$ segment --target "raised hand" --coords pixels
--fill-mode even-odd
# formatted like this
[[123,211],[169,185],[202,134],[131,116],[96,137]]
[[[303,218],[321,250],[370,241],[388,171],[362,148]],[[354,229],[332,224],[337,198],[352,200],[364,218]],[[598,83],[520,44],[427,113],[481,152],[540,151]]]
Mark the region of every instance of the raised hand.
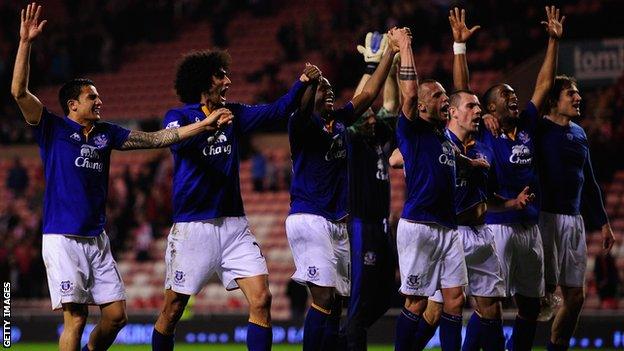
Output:
[[206,129],[207,130],[212,130],[221,128],[229,124],[231,124],[234,116],[230,110],[226,108],[219,108],[208,115],[202,122]]
[[304,70],[302,74],[299,78],[301,82],[306,83],[310,83],[314,81],[317,81],[322,75],[322,73],[318,67],[309,63],[306,63],[305,66]]
[[34,3],[27,5],[26,9],[22,9],[21,13],[20,36],[20,41],[31,42],[42,32],[44,25],[48,22],[45,20],[39,22],[39,18],[41,11],[41,6]]
[[547,32],[551,38],[558,39],[562,38],[563,30],[563,25],[565,18],[565,16],[560,17],[560,10],[554,6],[549,6],[551,7],[546,6],[545,8],[547,16],[547,21],[540,22],[545,26]]
[[402,28],[393,28],[388,31],[389,45],[390,49],[394,52],[397,52],[401,49],[399,48],[407,45],[411,43],[412,37],[411,31],[407,26]]
[[376,32],[368,32],[365,38],[365,46],[357,45],[357,49],[359,53],[363,55],[366,63],[379,63],[385,50],[388,45],[388,39],[387,34],[383,34]]
[[463,8],[460,12],[459,8],[455,7],[454,9],[450,10],[449,19],[454,41],[458,43],[465,43],[472,36],[474,32],[481,28],[479,25],[475,26],[470,29],[466,26],[465,19],[465,11]]
[[517,210],[521,210],[527,207],[529,203],[533,201],[535,198],[535,194],[530,192],[530,190],[529,186],[526,186],[518,195],[515,200],[514,208]]

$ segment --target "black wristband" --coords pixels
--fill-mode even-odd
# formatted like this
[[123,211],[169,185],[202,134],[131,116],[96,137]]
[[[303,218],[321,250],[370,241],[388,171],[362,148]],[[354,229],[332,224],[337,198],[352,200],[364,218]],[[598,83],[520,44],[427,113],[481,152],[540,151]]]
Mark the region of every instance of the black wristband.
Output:
[[372,75],[376,69],[378,65],[378,63],[370,62],[366,64],[365,73],[366,74]]

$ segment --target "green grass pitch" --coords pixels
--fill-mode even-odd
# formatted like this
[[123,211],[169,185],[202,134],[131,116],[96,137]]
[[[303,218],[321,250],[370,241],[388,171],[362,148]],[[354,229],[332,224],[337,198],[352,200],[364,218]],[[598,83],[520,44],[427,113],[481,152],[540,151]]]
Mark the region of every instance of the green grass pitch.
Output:
[[[195,351],[199,350],[214,351],[243,351],[247,350],[245,345],[241,344],[209,345],[189,344],[176,344],[175,350],[180,351]],[[49,343],[16,343],[11,346],[11,350],[30,351],[45,351],[57,349],[57,344]],[[148,351],[152,349],[149,345],[114,345],[109,349],[112,351]],[[301,350],[301,345],[274,345],[272,350],[279,351],[290,351]],[[393,345],[369,345],[368,350],[371,351],[389,351],[393,350]],[[616,351],[613,349],[599,349],[605,351]],[[437,351],[440,349],[428,349],[432,351]],[[541,351],[546,349],[535,349],[535,351]],[[594,349],[581,349],[589,351]]]

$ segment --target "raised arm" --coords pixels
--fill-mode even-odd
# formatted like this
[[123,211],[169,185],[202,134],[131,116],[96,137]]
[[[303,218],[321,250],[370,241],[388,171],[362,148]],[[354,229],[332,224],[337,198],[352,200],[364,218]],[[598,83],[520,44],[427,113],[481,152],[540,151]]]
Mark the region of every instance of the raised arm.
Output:
[[468,30],[465,21],[465,9],[460,10],[456,7],[452,10],[450,10],[449,20],[454,41],[453,49],[454,53],[453,66],[453,81],[455,90],[469,90],[469,74],[466,55],[466,41],[481,27],[477,25]]
[[[360,93],[354,97],[352,101],[354,108],[354,115],[359,116],[369,108],[381,90],[392,65],[395,53],[398,52],[398,46],[394,43],[391,43],[385,51],[382,56],[379,64],[370,78],[365,83]],[[394,40],[389,37],[391,42]]]
[[13,74],[11,88],[11,92],[23,115],[27,123],[34,125],[38,124],[42,115],[43,106],[39,99],[29,91],[28,87],[29,77],[29,62],[32,43],[42,32],[44,25],[48,22],[45,20],[39,22],[39,17],[41,13],[41,6],[33,3],[21,10],[20,37]]
[[[360,53],[363,54],[366,65],[366,69],[359,82],[354,93],[354,97],[360,94],[381,60],[382,54],[387,46],[387,39],[384,40],[383,37],[387,37],[386,33],[382,35],[377,32],[373,33],[369,32],[366,37],[365,46],[358,45],[357,48]],[[400,104],[397,78],[397,66],[399,63],[399,55],[395,54],[390,70],[384,84],[383,91],[383,106],[386,111],[393,115],[397,115]]]
[[400,106],[400,102],[399,87],[397,77],[397,71],[400,64],[400,56],[396,54],[395,55],[392,66],[388,75],[385,81],[383,95],[383,108],[387,111],[392,115],[397,115]]
[[262,126],[269,126],[274,124],[291,116],[300,106],[301,99],[307,87],[318,78],[321,74],[320,70],[314,65],[307,64],[304,68],[303,72],[299,78],[287,93],[271,104],[254,105],[250,106],[241,104],[241,108],[235,111],[237,121],[236,125],[239,127],[241,132],[246,133],[250,132]]
[[215,130],[231,123],[233,118],[232,112],[225,108],[221,108],[214,111],[203,120],[184,126],[177,128],[164,129],[156,132],[131,131],[126,141],[121,145],[120,150],[159,148],[166,147],[177,142],[196,135],[202,132],[207,131]]
[[396,37],[399,47],[400,56],[399,77],[399,84],[402,100],[402,105],[401,109],[403,113],[408,119],[412,120],[416,117],[418,101],[418,80],[411,43],[411,34],[401,32],[401,30],[395,30],[391,35]]
[[532,103],[540,110],[549,92],[553,85],[557,67],[558,45],[563,33],[563,24],[566,16],[560,17],[560,10],[554,6],[546,7],[547,21],[540,22],[545,25],[549,38],[545,58],[538,74],[536,84],[533,95],[531,99]]
[[365,39],[365,46],[357,45],[357,49],[360,54],[362,54],[366,65],[365,72],[362,76],[354,92],[354,97],[360,94],[368,81],[378,66],[387,47],[388,40],[387,38],[387,34],[381,34],[375,31],[376,32],[368,32]]

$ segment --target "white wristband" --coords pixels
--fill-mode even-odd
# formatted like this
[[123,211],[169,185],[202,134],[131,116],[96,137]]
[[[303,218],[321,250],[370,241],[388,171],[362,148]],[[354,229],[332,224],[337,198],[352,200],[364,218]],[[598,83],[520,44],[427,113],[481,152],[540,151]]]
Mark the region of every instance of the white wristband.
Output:
[[464,43],[460,43],[454,42],[453,47],[454,56],[455,55],[466,54],[466,44]]

